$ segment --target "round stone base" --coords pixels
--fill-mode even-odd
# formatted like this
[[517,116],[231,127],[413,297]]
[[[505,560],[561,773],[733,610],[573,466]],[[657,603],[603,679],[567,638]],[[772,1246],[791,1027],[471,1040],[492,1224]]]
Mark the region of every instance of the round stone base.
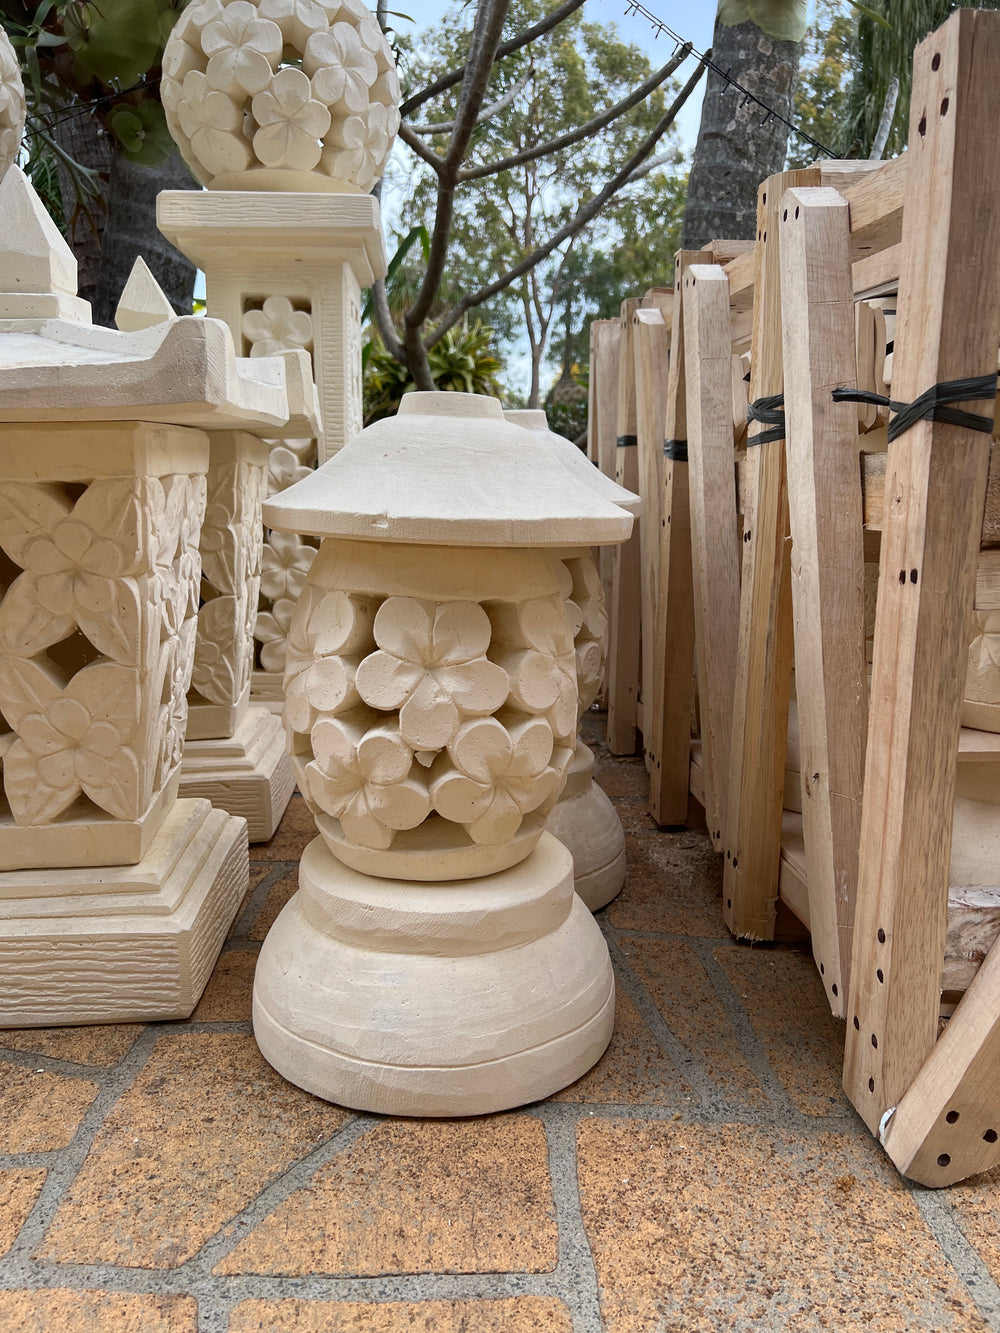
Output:
[[419,1116],[463,1116],[503,1110],[545,1097],[581,1077],[602,1056],[612,1033],[615,983],[602,933],[573,891],[571,857],[556,839],[545,833],[534,851],[516,867],[469,882],[426,883],[368,877],[338,862],[319,837],[306,848],[300,867],[300,889],[278,917],[262,948],[254,982],[254,1033],[264,1057],[289,1081],[316,1095],[345,1106],[378,1113]]
[[605,906],[617,896],[623,886],[626,870],[624,833],[616,811],[606,794],[593,780],[595,763],[593,754],[582,741],[578,741],[563,793],[548,819],[546,828],[565,845],[573,857],[575,890],[590,910],[595,911]]

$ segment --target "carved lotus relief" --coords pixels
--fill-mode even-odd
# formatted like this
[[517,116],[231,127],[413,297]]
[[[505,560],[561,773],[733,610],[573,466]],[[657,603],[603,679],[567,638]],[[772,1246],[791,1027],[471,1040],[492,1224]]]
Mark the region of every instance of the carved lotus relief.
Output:
[[164,52],[161,94],[170,129],[192,171],[205,185],[222,176],[266,169],[314,174],[331,180],[331,187],[367,192],[383,171],[399,122],[399,85],[391,50],[369,9],[357,0],[228,0],[195,0],[182,12]]
[[3,786],[12,813],[18,824],[43,824],[60,816],[82,796],[116,819],[138,819],[179,761],[178,719],[182,720],[192,665],[199,563],[197,540],[205,500],[204,479],[183,477],[100,479],[79,492],[53,484],[7,483],[0,495],[0,547],[21,570],[0,601],[0,713],[12,732],[5,757]]
[[375,598],[310,585],[302,595],[289,638],[285,719],[303,791],[314,813],[339,821],[336,835],[352,846],[380,850],[407,845],[399,837],[426,824],[431,841],[454,848],[457,835],[469,847],[492,848],[509,842],[525,827],[526,817],[537,816],[537,830],[561,789],[571,753],[577,717],[574,648],[562,601],[557,595],[520,604],[430,600],[398,595]]

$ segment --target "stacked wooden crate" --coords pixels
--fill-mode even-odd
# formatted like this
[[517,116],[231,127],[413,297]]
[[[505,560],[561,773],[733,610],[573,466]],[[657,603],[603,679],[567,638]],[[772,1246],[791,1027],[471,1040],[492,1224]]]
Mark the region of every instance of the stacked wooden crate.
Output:
[[[809,926],[817,965],[833,1012],[846,1019],[845,1088],[900,1170],[925,1184],[943,1185],[1000,1162],[1000,946],[992,947],[1000,920],[1000,845],[1000,736],[961,727],[972,611],[976,608],[980,644],[992,634],[997,533],[988,430],[924,416],[886,441],[886,408],[831,392],[891,387],[894,402],[908,403],[943,383],[995,375],[1000,341],[1000,146],[982,130],[1000,111],[1000,14],[961,10],[916,51],[909,152],[889,164],[833,163],[773,177],[761,185],[755,246],[721,264],[719,250],[677,256],[664,433],[668,442],[661,487],[659,580],[642,628],[652,639],[650,684],[643,681],[642,710],[656,819],[679,823],[689,784],[703,802],[709,831],[724,860],[725,919],[737,937],[771,939],[782,900]],[[740,448],[743,372],[747,350],[752,421]],[[963,711],[980,729],[995,724],[989,695]],[[981,384],[959,408],[993,416]],[[691,683],[697,662],[698,738],[690,747]],[[877,613],[870,624],[876,559],[879,563]],[[887,332],[894,336],[890,372],[884,363]]]

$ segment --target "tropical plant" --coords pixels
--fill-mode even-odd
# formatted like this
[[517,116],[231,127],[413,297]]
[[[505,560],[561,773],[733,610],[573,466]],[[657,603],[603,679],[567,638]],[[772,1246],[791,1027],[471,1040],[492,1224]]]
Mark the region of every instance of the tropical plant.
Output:
[[[435,387],[439,390],[483,394],[497,398],[504,397],[499,378],[502,365],[492,349],[493,331],[479,320],[467,318],[451,328],[429,350],[429,360]],[[395,413],[404,394],[418,387],[409,369],[389,353],[380,339],[375,337],[367,360],[364,379],[364,405],[366,425]]]

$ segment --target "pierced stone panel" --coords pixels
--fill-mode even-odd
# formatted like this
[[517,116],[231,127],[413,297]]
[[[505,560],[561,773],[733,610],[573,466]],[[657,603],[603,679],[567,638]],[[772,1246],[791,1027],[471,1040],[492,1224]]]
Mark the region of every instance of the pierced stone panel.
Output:
[[[559,592],[518,602],[417,596],[394,590],[354,592],[317,586],[316,569],[331,573],[331,561],[318,561],[292,620],[285,678],[285,723],[301,789],[332,852],[357,868],[429,879],[491,872],[503,860],[512,865],[533,847],[562,787],[573,747],[577,720],[576,662],[570,625]],[[454,567],[464,553],[434,551],[433,564]],[[394,859],[376,870],[371,856],[391,851]],[[420,566],[430,563],[427,547],[413,555]]]
[[21,571],[7,587],[0,606],[0,713],[13,734],[5,739],[3,789],[15,824],[32,828],[89,811],[123,821],[139,821],[178,769],[186,719],[186,693],[193,663],[198,572],[198,537],[206,499],[204,476],[106,477],[82,486],[6,481],[0,492],[0,545],[12,566]]
[[599,693],[606,663],[608,638],[608,624],[603,587],[597,567],[591,556],[575,556],[562,562],[569,577],[569,585],[565,592],[566,607],[573,633],[579,695],[579,711],[581,717],[595,701]]

